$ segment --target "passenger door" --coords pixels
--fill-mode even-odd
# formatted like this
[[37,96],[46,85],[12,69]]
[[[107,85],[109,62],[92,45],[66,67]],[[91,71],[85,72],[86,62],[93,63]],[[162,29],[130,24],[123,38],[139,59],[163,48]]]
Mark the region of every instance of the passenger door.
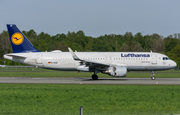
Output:
[[42,60],[41,57],[42,59],[42,54],[37,54],[37,59],[36,60],[37,64],[42,64]]
[[153,54],[151,55],[152,59],[151,63],[153,64],[157,64],[157,55],[155,54]]

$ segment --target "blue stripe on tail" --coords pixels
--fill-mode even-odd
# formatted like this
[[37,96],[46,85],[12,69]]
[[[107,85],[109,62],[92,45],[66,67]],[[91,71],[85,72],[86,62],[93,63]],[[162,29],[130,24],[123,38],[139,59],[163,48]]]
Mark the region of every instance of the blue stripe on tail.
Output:
[[23,34],[16,26],[15,24],[7,24],[7,27],[11,43],[12,47],[14,53],[18,53],[33,52],[41,52],[39,51],[35,48],[34,47],[31,43]]

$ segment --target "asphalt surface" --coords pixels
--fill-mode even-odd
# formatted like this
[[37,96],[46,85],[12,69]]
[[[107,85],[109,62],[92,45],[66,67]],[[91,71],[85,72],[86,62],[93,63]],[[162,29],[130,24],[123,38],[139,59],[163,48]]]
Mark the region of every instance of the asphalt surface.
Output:
[[148,85],[180,85],[180,78],[156,78],[156,80],[151,80],[151,78],[100,78],[97,80],[93,80],[90,78],[37,78],[19,77],[0,77],[0,83],[19,83],[36,84],[131,84]]

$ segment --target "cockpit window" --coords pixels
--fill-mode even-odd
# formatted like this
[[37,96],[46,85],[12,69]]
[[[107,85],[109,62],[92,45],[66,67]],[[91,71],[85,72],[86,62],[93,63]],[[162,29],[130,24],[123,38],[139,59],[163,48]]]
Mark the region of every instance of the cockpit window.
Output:
[[171,60],[167,57],[163,57],[163,60]]

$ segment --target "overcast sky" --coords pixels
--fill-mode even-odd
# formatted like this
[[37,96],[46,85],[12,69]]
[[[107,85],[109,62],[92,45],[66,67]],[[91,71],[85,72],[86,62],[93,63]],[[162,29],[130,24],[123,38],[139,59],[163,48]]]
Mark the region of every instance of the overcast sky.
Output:
[[77,31],[81,30],[88,36],[96,37],[107,34],[125,34],[125,32],[132,32],[134,36],[137,32],[141,32],[144,35],[156,33],[165,37],[172,34],[176,33],[180,33],[180,0],[28,0],[0,0],[0,34],[3,30],[7,30],[6,24],[16,24],[19,29],[22,30],[28,31],[32,29],[39,34],[40,32],[44,32],[53,35],[64,33],[65,34],[73,31],[77,32]]

